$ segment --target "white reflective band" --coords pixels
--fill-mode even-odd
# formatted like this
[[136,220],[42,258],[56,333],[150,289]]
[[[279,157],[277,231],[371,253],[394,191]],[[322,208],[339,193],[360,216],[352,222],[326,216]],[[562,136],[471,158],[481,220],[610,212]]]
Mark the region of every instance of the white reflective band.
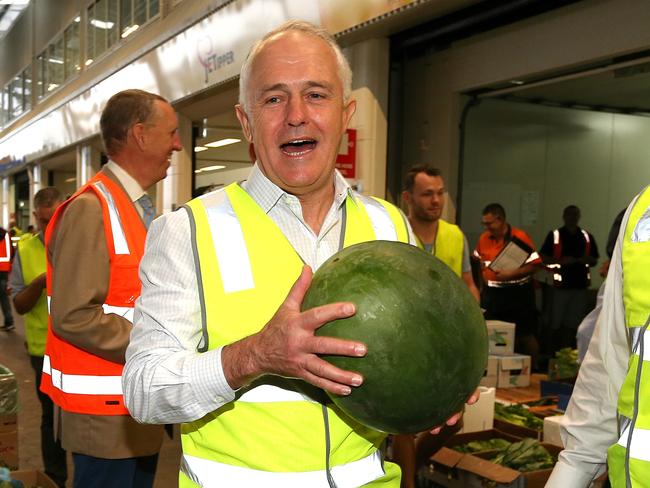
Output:
[[0,256],[0,262],[9,262],[11,258],[11,239],[7,239],[8,233],[7,233],[4,240],[5,244],[4,256]]
[[527,264],[535,260],[539,259],[540,256],[539,255],[536,251],[533,251],[528,258],[525,263],[526,264]]
[[370,198],[362,198],[364,199],[359,199],[363,204],[367,212],[372,224],[376,239],[378,240],[397,241],[397,232],[388,212],[382,204]]
[[124,231],[122,226],[117,208],[111,194],[101,182],[97,182],[93,184],[106,201],[109,211],[110,220],[115,251],[117,255],[130,254]]
[[251,403],[266,403],[285,402],[308,401],[313,402],[315,401],[304,395],[296,391],[286,389],[273,385],[259,385],[247,391],[240,396],[236,401]]
[[[194,482],[204,488],[232,488],[253,487],[276,488],[329,488],[325,470],[302,472],[272,472],[256,470],[217,462],[184,454],[181,463],[181,470]],[[369,456],[353,462],[332,467],[330,471],[338,488],[356,488],[362,486],[383,476],[384,472],[379,452],[375,452]]]
[[49,315],[51,312],[51,296],[47,295],[47,309]]
[[121,376],[72,375],[63,373],[61,371],[51,367],[51,362],[49,356],[45,354],[43,364],[43,373],[51,375],[51,382],[54,387],[66,393],[74,394],[97,395],[122,395],[122,389]]
[[134,314],[134,307],[124,307],[114,306],[103,304],[102,307],[106,314],[112,313],[124,317],[132,323]]
[[588,232],[582,229],[581,230],[581,231],[587,244],[591,243],[590,242],[590,240]]
[[206,205],[211,232],[225,293],[231,293],[254,288],[254,280],[247,248],[240,223],[229,201],[225,199],[221,205]]
[[553,268],[553,269],[557,268],[557,269],[561,268],[561,265],[556,263],[550,263],[552,264],[547,264],[548,269],[549,268]]
[[516,280],[504,281],[486,280],[487,287],[499,288],[503,288],[511,286],[516,286],[527,283],[530,279],[530,277],[526,277]]
[[[646,329],[642,336],[644,351],[644,361],[650,361],[650,330]],[[638,356],[640,351],[640,334],[643,327],[633,327],[634,332],[633,353]],[[648,365],[644,365],[644,368],[650,367]]]
[[[635,428],[632,435],[632,440],[630,448],[630,458],[650,462],[650,430]],[[627,447],[629,428],[629,424],[624,430],[618,442],[618,444],[624,447]]]
[[560,241],[560,236],[559,229],[558,231],[557,229],[553,231],[553,241],[554,245],[558,245]]
[[561,282],[562,280],[562,275],[557,273],[554,273],[553,275],[553,279],[556,281]]

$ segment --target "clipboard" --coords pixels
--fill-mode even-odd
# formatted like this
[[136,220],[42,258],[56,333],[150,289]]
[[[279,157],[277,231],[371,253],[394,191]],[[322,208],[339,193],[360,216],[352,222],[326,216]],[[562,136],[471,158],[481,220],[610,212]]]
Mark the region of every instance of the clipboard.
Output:
[[507,271],[516,269],[522,266],[527,260],[530,255],[530,249],[525,249],[514,240],[510,240],[490,264],[488,268],[494,271]]

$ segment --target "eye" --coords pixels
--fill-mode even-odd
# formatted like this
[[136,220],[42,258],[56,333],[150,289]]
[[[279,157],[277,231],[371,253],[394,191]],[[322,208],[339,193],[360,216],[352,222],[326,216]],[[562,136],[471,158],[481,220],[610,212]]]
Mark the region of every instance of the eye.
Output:
[[270,96],[266,98],[264,103],[268,105],[276,104],[280,102],[280,97],[278,96]]
[[313,100],[317,100],[324,99],[326,98],[325,94],[318,92],[311,92],[308,94],[308,98]]

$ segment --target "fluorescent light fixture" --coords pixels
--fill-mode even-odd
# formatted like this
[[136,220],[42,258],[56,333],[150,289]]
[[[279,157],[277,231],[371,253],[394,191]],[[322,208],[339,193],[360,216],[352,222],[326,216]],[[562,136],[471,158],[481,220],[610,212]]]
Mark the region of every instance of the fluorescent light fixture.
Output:
[[195,170],[195,174],[205,172],[213,171],[223,169],[227,167],[223,165],[214,165],[212,166],[208,166]]
[[525,82],[521,80],[511,80],[510,83],[514,85],[523,85]]
[[124,30],[121,35],[121,38],[125,38],[134,32],[139,28],[139,25],[137,24],[133,24],[135,25],[130,26],[125,29]]
[[88,66],[94,62],[95,61],[91,58],[90,58],[85,61],[85,66]]
[[0,0],[0,5],[27,5],[29,4],[29,0]]
[[81,19],[81,18],[82,17],[78,16],[74,18],[74,22],[77,23],[79,23]]
[[197,146],[195,147],[194,148],[194,152],[201,152],[206,150],[209,148],[202,146]]
[[241,139],[235,138],[226,138],[219,140],[215,141],[205,144],[206,147],[217,148],[215,147],[220,147],[224,146],[241,142]]
[[76,182],[76,177],[71,177],[64,180],[67,183]]
[[[114,22],[97,20],[98,19],[90,19],[90,24],[97,28],[101,29],[108,30],[112,29],[114,25]],[[127,37],[125,36],[123,35],[123,37]]]
[[51,91],[57,88],[59,85],[54,83],[50,83],[48,86],[47,90],[50,91]]
[[59,64],[64,64],[64,62],[62,59],[58,58],[48,58],[48,60],[50,63]]

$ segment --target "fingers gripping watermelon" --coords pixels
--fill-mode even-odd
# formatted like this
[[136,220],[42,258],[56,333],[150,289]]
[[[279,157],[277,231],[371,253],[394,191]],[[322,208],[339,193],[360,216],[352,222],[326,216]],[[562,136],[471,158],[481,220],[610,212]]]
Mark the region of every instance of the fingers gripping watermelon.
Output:
[[441,424],[452,414],[459,411],[480,382],[487,360],[488,341],[485,323],[479,307],[462,281],[443,263],[428,253],[407,244],[389,241],[371,241],[348,247],[334,255],[318,269],[303,302],[303,310],[328,303],[347,301],[355,303],[357,311],[353,317],[329,322],[316,331],[317,335],[359,340],[367,344],[368,352],[364,358],[329,356],[323,357],[342,369],[361,372],[365,382],[348,396],[329,395],[334,403],[343,411],[364,425],[389,433],[415,433]]

